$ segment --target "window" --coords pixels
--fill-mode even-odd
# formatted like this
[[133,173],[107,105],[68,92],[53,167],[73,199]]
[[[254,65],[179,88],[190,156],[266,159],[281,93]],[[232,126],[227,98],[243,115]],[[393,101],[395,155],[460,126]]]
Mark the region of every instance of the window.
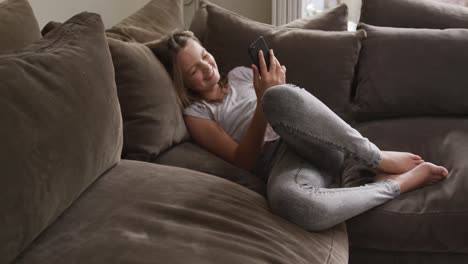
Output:
[[341,3],[341,0],[305,0],[303,14],[305,16],[312,16],[319,13],[323,12],[323,11],[336,6]]
[[349,10],[348,26],[348,30],[355,31],[357,26],[360,10],[360,4],[361,4],[360,0],[303,0],[303,16],[307,17],[308,16],[312,16],[321,13],[326,10],[334,7],[342,3],[344,3],[348,6]]

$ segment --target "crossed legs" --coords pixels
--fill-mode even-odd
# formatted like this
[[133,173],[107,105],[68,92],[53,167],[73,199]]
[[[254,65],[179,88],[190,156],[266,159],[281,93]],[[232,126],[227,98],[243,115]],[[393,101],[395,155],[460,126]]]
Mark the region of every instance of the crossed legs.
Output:
[[[332,226],[394,198],[399,194],[448,177],[448,171],[444,168],[422,160],[420,156],[405,152],[384,152],[341,119],[323,103],[304,89],[289,85],[278,85],[268,89],[262,99],[262,107],[268,121],[284,142],[283,151],[279,151],[268,181],[268,198],[270,206],[274,212],[310,230],[321,230]],[[352,188],[338,188],[331,183],[338,177],[345,159],[350,159],[374,169],[378,173],[374,183]]]

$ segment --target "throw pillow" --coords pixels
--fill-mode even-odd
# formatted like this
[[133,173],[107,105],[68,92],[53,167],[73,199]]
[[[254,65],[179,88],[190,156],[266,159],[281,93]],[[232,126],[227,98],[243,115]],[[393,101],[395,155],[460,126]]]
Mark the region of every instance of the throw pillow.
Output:
[[115,83],[111,57],[104,33],[104,26],[99,14],[83,13],[73,17],[44,38],[23,49],[10,54],[0,55],[0,119],[2,123],[0,130],[1,147],[0,162],[2,166],[2,180],[0,191],[0,263],[9,263],[21,252],[47,227],[97,178],[119,162],[122,145],[122,122]]
[[466,67],[468,60],[468,54],[465,50],[468,45],[468,29],[416,29],[379,27],[362,24],[358,27],[367,31],[368,37],[364,40],[357,72],[357,85],[355,98],[356,110],[356,118],[360,120],[388,117],[431,115],[468,115],[468,105],[466,87],[468,87],[468,78],[466,74]]
[[183,15],[183,0],[151,0],[150,2],[134,14],[130,16],[107,31],[122,36],[123,39],[130,40],[134,40],[141,43],[147,42],[158,39],[160,37],[169,33],[175,29],[180,29],[184,28]]
[[[109,46],[114,66],[115,78],[123,120],[123,133],[124,139],[123,143],[122,158],[135,160],[150,161],[172,146],[183,141],[189,137],[182,115],[172,81],[164,67],[149,48],[142,44],[132,41],[121,40],[120,36],[113,33],[107,32]],[[60,23],[51,21],[41,31],[45,35],[60,25]]]
[[208,19],[205,46],[213,55],[217,61],[220,71],[226,73],[235,67],[240,66],[250,67],[251,61],[246,49],[260,35],[264,36],[269,47],[273,49],[280,62],[287,67],[287,81],[306,89],[322,101],[343,118],[349,121],[349,102],[355,66],[357,62],[361,45],[361,41],[365,36],[365,31],[351,32],[329,32],[317,30],[295,29],[282,27],[276,28],[248,20],[233,13],[212,5],[207,5]]
[[468,28],[468,8],[431,0],[363,0],[360,21],[367,24],[378,26],[416,28],[432,28],[436,29],[455,28]]
[[117,87],[124,125],[124,142],[122,158],[149,161],[173,145],[179,143],[188,137],[188,133],[184,123],[171,78],[162,65],[149,48],[142,44],[134,42],[128,43],[108,38],[109,45],[113,60]]
[[[322,13],[309,18],[298,19],[287,24],[281,27],[314,29],[332,31],[347,31],[348,8],[347,5],[343,3]],[[228,15],[229,14],[234,16],[239,19],[262,28],[274,28],[273,26],[251,20],[224,9],[205,0],[202,0],[199,7],[195,13],[190,25],[190,29],[201,42],[204,43],[205,39],[208,15],[207,6],[210,6],[215,9]]]
[[40,39],[40,31],[38,23],[34,15],[32,8],[27,0],[8,0],[0,2],[0,53],[25,47],[35,41]]

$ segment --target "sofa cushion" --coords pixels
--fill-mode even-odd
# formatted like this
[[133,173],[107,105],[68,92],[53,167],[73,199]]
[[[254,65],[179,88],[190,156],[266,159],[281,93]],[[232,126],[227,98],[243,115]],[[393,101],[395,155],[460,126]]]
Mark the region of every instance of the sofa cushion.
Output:
[[239,184],[258,193],[264,197],[266,194],[266,183],[257,176],[232,164],[209,152],[193,142],[185,142],[175,146],[153,159],[152,162],[160,164],[186,168],[210,174],[226,179]]
[[[400,195],[393,200],[386,203],[352,219],[347,222],[351,246],[361,248],[391,252],[397,252],[468,253],[468,201],[466,194],[468,187],[468,164],[466,160],[468,153],[468,118],[444,118],[428,117],[426,118],[411,118],[376,121],[364,123],[357,126],[358,131],[383,150],[406,151],[420,155],[425,161],[446,167],[449,172],[449,177],[444,181]],[[358,171],[354,175],[349,173],[343,181],[345,186],[356,186],[354,179],[360,175]]]
[[[230,11],[212,4],[206,5],[207,15],[207,25],[203,44],[218,60],[218,65],[221,71],[225,73],[238,66],[251,66],[251,61],[247,49],[254,40],[260,36],[264,36],[268,42],[270,48],[274,48],[274,44],[267,40],[278,31],[294,30],[289,28],[288,24],[278,27],[250,20]],[[323,25],[323,29],[327,29],[327,25]],[[297,24],[297,20],[290,23]],[[310,31],[312,34],[318,31]],[[283,58],[279,57],[280,61]]]
[[0,53],[4,53],[4,52],[22,48],[41,38],[40,31],[38,23],[34,15],[32,8],[27,0],[7,0],[3,1],[0,1]]
[[225,73],[237,66],[245,66],[250,67],[252,63],[247,51],[248,47],[258,36],[263,35],[269,47],[273,49],[280,62],[287,67],[287,82],[291,83],[306,89],[322,101],[343,118],[348,119],[346,116],[348,112],[352,81],[354,76],[354,69],[358,59],[361,46],[361,41],[365,36],[365,31],[351,32],[329,32],[318,30],[294,29],[268,26],[245,19],[235,14],[212,5],[207,5],[208,21],[205,42],[205,46],[216,58],[220,71]]
[[[348,8],[346,4],[343,3],[322,13],[309,17],[295,20],[281,27],[294,28],[314,29],[330,31],[347,31]],[[262,23],[251,20],[215,5],[208,1],[202,0],[198,8],[195,13],[190,25],[190,29],[201,42],[204,44],[207,27],[208,13],[207,6],[211,6],[220,12],[237,17],[240,20],[260,28],[275,28],[271,25]]]
[[413,263],[436,264],[459,263],[468,263],[468,254],[439,253],[417,252],[388,252],[376,250],[372,250],[352,247],[350,250],[349,264],[354,264],[369,263],[390,264],[395,264],[395,258],[399,261],[396,263]]
[[468,102],[466,98],[468,94],[468,77],[466,73],[466,67],[468,60],[468,54],[465,50],[468,45],[468,29],[447,29],[443,30],[431,29],[414,29],[378,27],[361,24],[359,28],[366,30],[368,37],[364,40],[357,72],[357,85],[355,98],[356,108],[356,120],[367,120],[376,118],[404,116],[437,115],[468,115]]
[[[123,133],[124,139],[123,143],[122,158],[144,161],[149,161],[173,145],[181,142],[189,137],[176,96],[172,81],[164,67],[154,55],[151,50],[144,45],[134,41],[120,41],[120,36],[112,33],[106,32],[113,62],[118,95],[123,119]],[[51,21],[40,31],[44,35],[58,27],[61,23]]]
[[185,169],[142,162],[122,160],[119,164],[104,175],[97,181],[21,256],[16,263],[46,263],[50,264],[67,263],[71,260],[75,263],[130,263],[134,264],[154,262],[161,263],[204,263],[347,263],[347,241],[346,232],[343,224],[319,233],[309,233],[270,212],[265,199],[261,196],[234,183],[206,174]]
[[151,0],[145,6],[135,13],[122,21],[108,30],[108,32],[122,36],[122,39],[133,40],[142,43],[155,40],[169,33],[177,28],[180,29],[184,28],[183,15],[183,0]]
[[160,62],[146,46],[135,42],[131,43],[109,38],[108,40],[114,66],[118,95],[122,113],[123,123],[124,142],[122,156],[123,158],[148,161],[152,159],[160,153],[183,140],[188,138],[188,133],[184,123],[173,84],[171,79]]
[[363,0],[362,5],[360,21],[364,23],[379,26],[414,28],[432,28],[436,29],[453,28],[468,28],[468,8],[431,0]]
[[0,162],[2,166],[2,182],[0,186],[0,263],[8,263],[30,243],[38,234],[52,223],[93,181],[119,161],[122,145],[122,122],[115,84],[111,57],[104,33],[104,27],[100,16],[92,13],[82,13],[72,18],[42,39],[15,53],[0,55],[0,118],[2,125],[0,132],[1,145]]

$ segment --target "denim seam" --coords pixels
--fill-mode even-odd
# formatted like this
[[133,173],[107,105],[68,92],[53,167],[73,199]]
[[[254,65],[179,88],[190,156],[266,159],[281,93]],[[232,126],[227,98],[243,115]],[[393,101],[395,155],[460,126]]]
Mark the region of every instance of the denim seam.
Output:
[[[350,189],[336,188],[332,189],[332,190],[324,188],[319,188],[312,186],[307,183],[302,184],[298,182],[298,177],[303,168],[302,165],[301,167],[296,174],[294,179],[296,184],[302,189],[309,190],[310,192],[308,193],[321,194],[333,193],[344,192],[354,191],[358,190],[354,188],[363,189],[371,189],[376,187],[375,183],[379,183],[384,185],[390,188],[395,196],[395,197],[399,195],[400,191],[399,192],[399,188],[395,188],[395,187],[397,183],[393,181],[394,182],[388,182],[393,180],[387,180],[371,183],[372,185],[368,184],[360,186],[355,187]],[[319,191],[319,189],[324,189],[328,191]]]
[[281,121],[276,121],[269,124],[273,127],[275,127],[278,125],[282,126],[292,131],[297,132],[304,135],[316,140],[320,142],[335,148],[345,154],[348,153],[355,159],[359,159],[368,162],[362,158],[359,157],[356,152],[351,151],[340,145],[333,143],[327,139],[321,138],[315,135],[310,134],[306,132]]
[[382,155],[378,152],[374,154],[370,163],[369,162],[369,166],[372,168],[375,168],[380,164],[383,159]]
[[332,253],[333,253],[335,241],[336,240],[335,235],[336,237],[336,230],[333,229],[332,232],[332,237],[330,245],[330,249],[329,249],[325,263],[328,264],[330,263]]

